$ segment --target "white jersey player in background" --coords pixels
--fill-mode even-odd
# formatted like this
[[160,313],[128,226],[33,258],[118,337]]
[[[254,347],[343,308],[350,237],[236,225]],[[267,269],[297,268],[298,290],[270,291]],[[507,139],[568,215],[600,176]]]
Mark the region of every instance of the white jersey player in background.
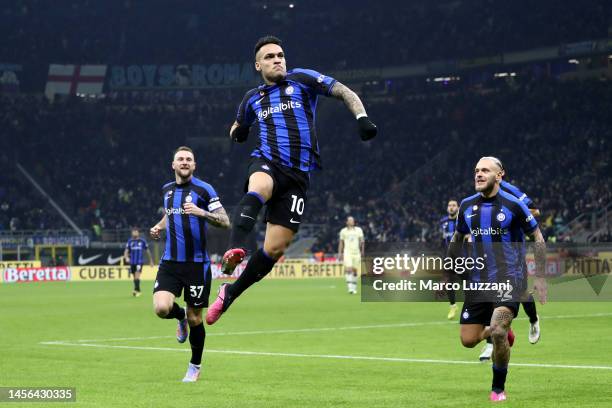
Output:
[[339,239],[338,256],[340,261],[344,263],[346,280],[349,294],[357,294],[357,277],[361,269],[361,258],[364,253],[364,237],[362,228],[355,226],[355,221],[353,217],[349,216],[346,221],[346,227],[342,228],[339,234]]

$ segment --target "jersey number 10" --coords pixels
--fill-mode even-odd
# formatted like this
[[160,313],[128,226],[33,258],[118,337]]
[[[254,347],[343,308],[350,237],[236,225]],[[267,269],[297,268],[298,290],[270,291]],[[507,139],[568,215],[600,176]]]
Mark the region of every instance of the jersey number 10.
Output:
[[304,200],[303,198],[299,198],[295,195],[291,195],[292,199],[291,212],[297,212],[297,214],[302,215],[302,214],[304,210]]

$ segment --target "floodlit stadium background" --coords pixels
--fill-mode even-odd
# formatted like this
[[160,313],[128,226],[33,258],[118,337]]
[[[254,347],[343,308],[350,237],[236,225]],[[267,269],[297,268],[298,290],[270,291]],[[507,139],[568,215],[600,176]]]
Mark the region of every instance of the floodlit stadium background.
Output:
[[[471,196],[473,165],[484,154],[502,158],[509,179],[534,199],[542,214],[538,220],[548,243],[568,242],[605,248],[611,240],[610,216],[612,192],[612,14],[606,1],[520,1],[503,4],[487,1],[391,2],[255,1],[233,2],[180,1],[58,1],[19,0],[0,4],[0,308],[0,386],[75,386],[78,406],[407,406],[460,406],[485,404],[490,369],[477,363],[477,351],[460,348],[457,323],[447,322],[445,303],[364,303],[346,294],[343,268],[336,260],[339,231],[350,214],[364,230],[367,245],[397,242],[438,242],[447,199]],[[199,176],[214,185],[228,211],[239,201],[254,136],[247,145],[233,145],[226,136],[243,94],[260,80],[252,67],[254,41],[267,33],[283,38],[288,67],[311,68],[332,76],[356,90],[379,129],[378,139],[362,144],[353,120],[339,101],[321,100],[316,117],[324,170],[314,175],[302,227],[284,262],[240,300],[218,326],[209,327],[201,382],[191,389],[179,383],[188,349],[173,342],[173,326],[153,316],[149,295],[156,268],[145,267],[142,298],[132,298],[130,282],[121,256],[132,225],[145,233],[161,216],[161,186],[173,178],[170,167],[172,150],[183,143],[195,149]],[[541,308],[543,339],[536,347],[526,343],[526,320],[515,321],[517,337],[508,385],[515,406],[610,406],[612,398],[604,385],[612,381],[612,360],[608,354],[612,312],[608,303],[552,303]],[[215,261],[226,248],[227,233],[210,229],[209,250]],[[263,223],[251,239],[252,248],[262,242]],[[164,245],[151,242],[156,264]],[[602,249],[602,260],[612,262]]]

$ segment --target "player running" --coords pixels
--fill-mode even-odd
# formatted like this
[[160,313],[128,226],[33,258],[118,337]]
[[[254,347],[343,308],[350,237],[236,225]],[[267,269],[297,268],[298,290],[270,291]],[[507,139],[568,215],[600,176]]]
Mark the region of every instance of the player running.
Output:
[[[537,313],[536,304],[532,292],[526,291],[521,303],[525,312],[528,316],[530,324],[528,335],[528,339],[531,344],[536,344],[539,340],[541,335],[540,330],[539,317]],[[508,182],[502,179],[500,186],[502,190],[511,194],[516,197],[525,204],[534,217],[538,217],[540,214],[540,210],[536,208],[535,204],[527,194],[523,193],[520,189]],[[498,163],[502,170],[502,177],[505,176],[505,171],[501,162],[498,159]],[[527,266],[525,262],[523,268],[526,278],[527,276]]]
[[[456,200],[453,199],[448,201],[447,206],[447,215],[440,220],[440,223],[444,248],[447,248],[454,233],[456,225],[457,215],[459,207]],[[446,317],[450,320],[454,319],[457,311],[456,296],[454,289],[448,289],[447,294],[449,302],[449,311]],[[452,281],[456,279],[456,274],[451,272],[445,277],[448,281]]]
[[466,347],[474,347],[481,341],[491,335],[493,342],[493,378],[490,400],[496,402],[506,400],[505,384],[510,356],[510,348],[515,340],[511,330],[511,322],[516,316],[519,307],[518,298],[525,290],[527,283],[522,267],[524,260],[524,234],[529,235],[535,241],[536,279],[535,288],[542,304],[546,302],[547,286],[544,279],[546,255],[546,247],[544,239],[533,216],[522,201],[500,189],[503,169],[495,158],[482,157],[475,167],[475,188],[478,193],[463,200],[459,209],[456,231],[451,241],[451,254],[457,255],[459,244],[465,235],[470,234],[473,241],[474,256],[483,259],[485,267],[479,271],[474,269],[468,278],[468,282],[511,282],[515,296],[506,297],[507,292],[495,302],[485,301],[477,294],[467,292],[461,315],[461,342]]
[[[206,250],[206,236],[207,224],[223,228],[230,228],[229,219],[213,187],[209,184],[193,176],[196,165],[193,152],[189,147],[181,146],[175,151],[172,165],[175,175],[175,181],[163,185],[163,203],[166,214],[159,223],[151,228],[150,233],[153,239],[160,239],[162,229],[166,231],[166,243],[154,286],[154,312],[161,318],[178,320],[177,337],[178,343],[184,343],[188,336],[192,352],[191,359],[183,382],[195,382],[199,378],[205,339],[205,330],[202,321],[202,308],[208,307],[211,279],[210,260]],[[175,301],[185,290],[184,299],[187,306],[184,310]]]
[[343,262],[348,290],[348,294],[357,294],[357,278],[361,268],[361,259],[364,255],[364,235],[362,229],[355,225],[355,221],[353,217],[349,216],[346,221],[346,227],[342,228],[339,234],[338,255],[339,260]]
[[131,238],[127,241],[124,252],[124,258],[126,262],[130,264],[130,272],[133,276],[134,288],[132,295],[136,297],[141,296],[140,285],[140,278],[144,261],[144,256],[143,252],[146,250],[151,265],[153,268],[153,259],[146,241],[140,237],[140,233],[137,228],[133,228],[131,232]]
[[[541,336],[540,323],[535,301],[531,292],[527,289],[521,300],[521,304],[529,319],[529,324],[528,339],[531,344],[536,344],[539,340]],[[501,190],[512,195],[524,203],[534,217],[540,216],[540,211],[536,207],[532,199],[524,193],[517,187],[510,183],[502,179],[500,186]],[[488,337],[479,357],[480,362],[490,360],[493,350],[492,338]],[[502,170],[502,177],[505,177],[505,171],[500,160],[494,157],[490,157]],[[526,279],[528,275],[527,270],[527,264],[523,262],[523,271]]]
[[223,256],[223,272],[230,274],[246,255],[245,244],[246,238],[253,228],[260,210],[266,205],[265,218],[267,225],[263,247],[253,253],[240,277],[232,284],[225,284],[220,287],[218,297],[207,311],[206,320],[209,325],[215,323],[241,293],[268,274],[290,244],[302,221],[309,186],[310,172],[320,167],[319,147],[315,129],[315,113],[318,96],[331,96],[343,101],[356,120],[361,139],[365,141],[377,136],[377,128],[368,117],[360,99],[352,90],[330,77],[309,69],[295,69],[287,71],[284,51],[278,38],[268,35],[255,44],[255,69],[262,74],[263,84],[247,92],[239,106],[236,119],[230,130],[230,137],[237,142],[244,142],[247,138],[251,125],[257,122],[259,140],[248,169],[248,179],[245,186],[245,194],[234,212],[229,249]]

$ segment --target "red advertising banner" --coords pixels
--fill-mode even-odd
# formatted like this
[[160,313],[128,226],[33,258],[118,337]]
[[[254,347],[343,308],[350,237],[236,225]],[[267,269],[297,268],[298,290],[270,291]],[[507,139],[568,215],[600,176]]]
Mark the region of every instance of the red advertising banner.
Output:
[[58,267],[39,267],[7,268],[2,272],[3,283],[41,282],[52,281],[69,281],[71,277],[70,267],[60,266]]

